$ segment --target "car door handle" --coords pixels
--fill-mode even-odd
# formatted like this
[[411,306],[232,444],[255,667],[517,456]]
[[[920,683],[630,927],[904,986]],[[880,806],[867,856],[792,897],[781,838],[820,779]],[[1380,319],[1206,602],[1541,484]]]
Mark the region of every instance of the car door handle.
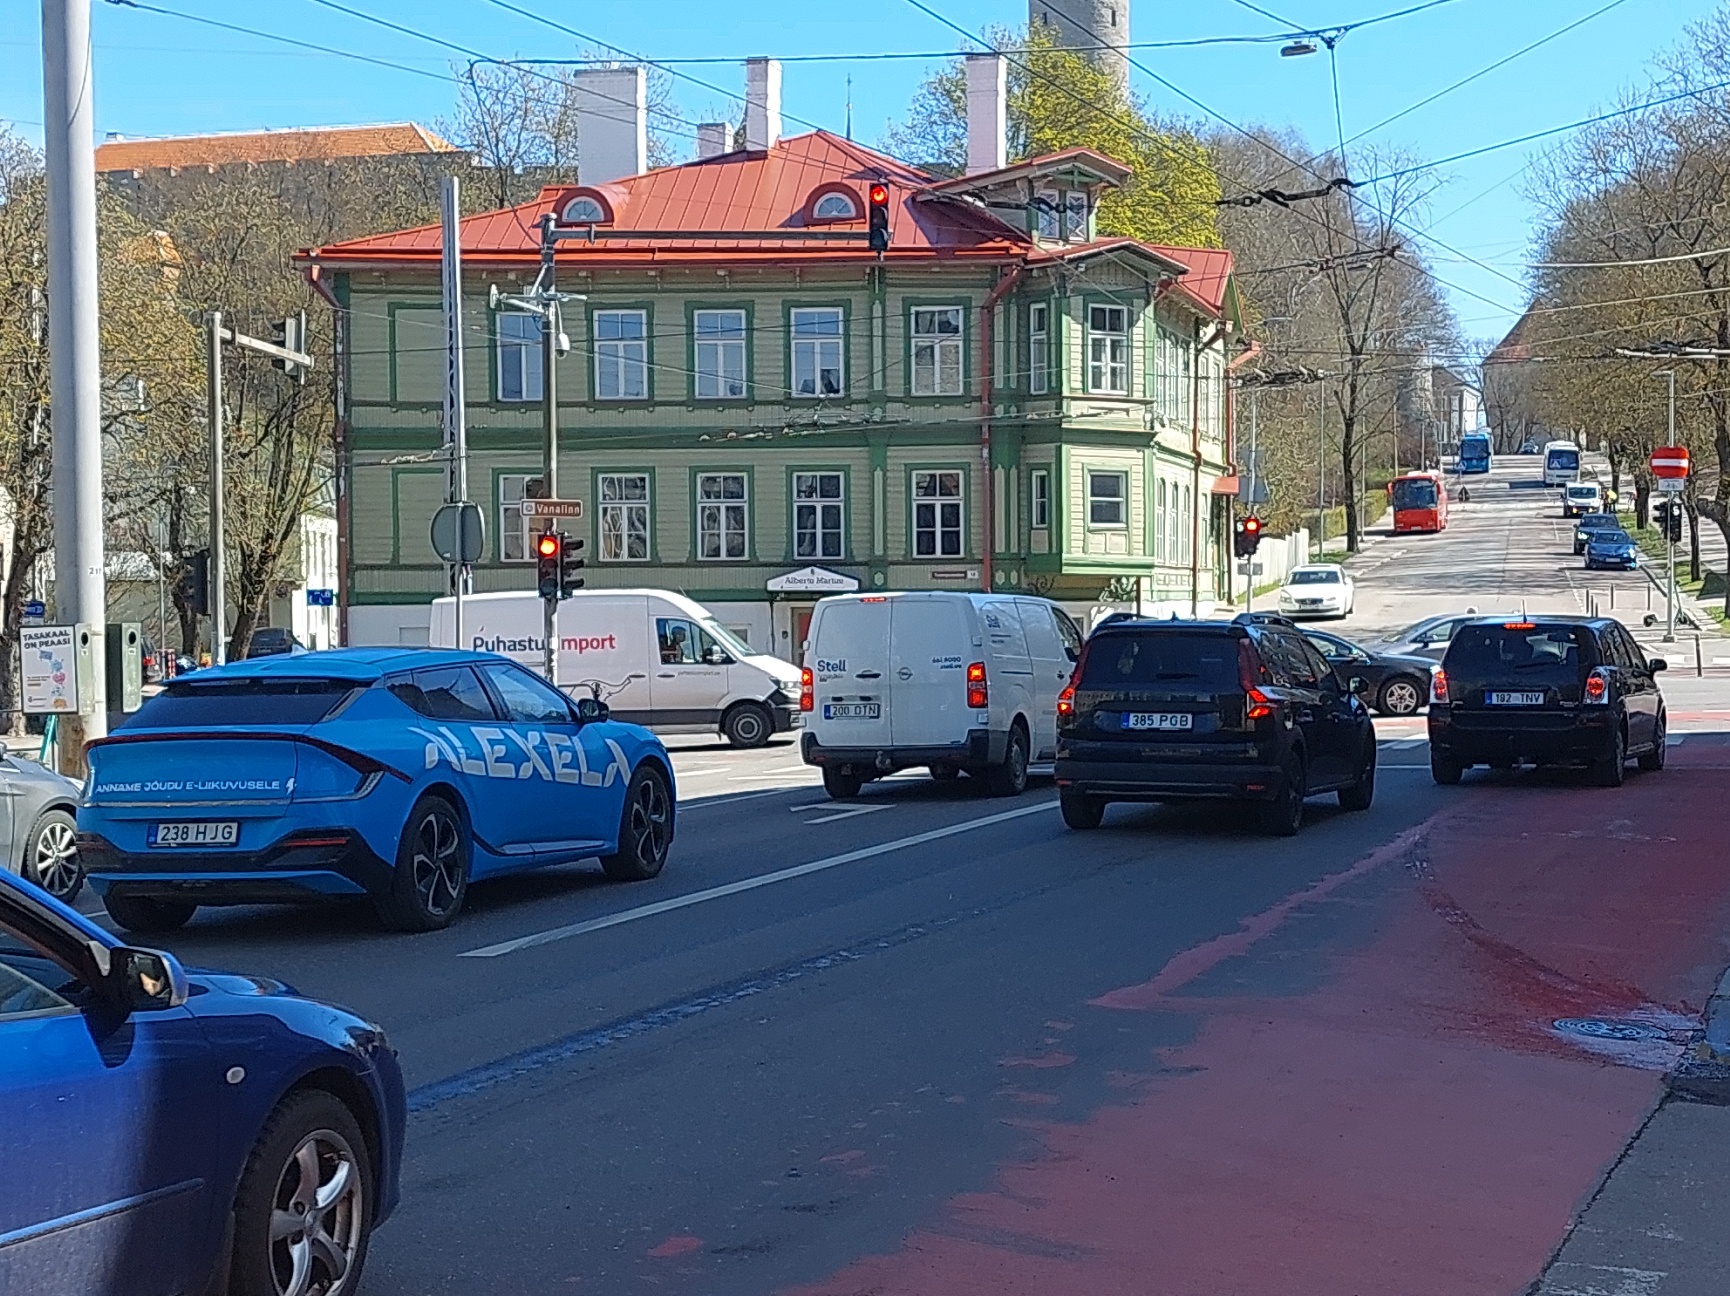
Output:
[[668,672],[661,672],[657,674],[657,678],[676,678],[675,672]]
[[861,679],[877,679],[881,678],[881,673],[876,671],[863,671],[856,674],[856,678]]

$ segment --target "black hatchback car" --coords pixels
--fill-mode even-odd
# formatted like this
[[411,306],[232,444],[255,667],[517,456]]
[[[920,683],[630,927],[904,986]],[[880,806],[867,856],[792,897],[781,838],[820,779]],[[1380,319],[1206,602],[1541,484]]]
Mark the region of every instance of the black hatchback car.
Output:
[[1376,710],[1387,716],[1411,716],[1427,705],[1430,692],[1430,676],[1435,664],[1431,659],[1414,655],[1374,651],[1339,636],[1305,627],[1303,633],[1329,663],[1343,687],[1355,676],[1365,681],[1365,695]]
[[1074,829],[1097,828],[1108,803],[1225,799],[1253,802],[1263,831],[1284,836],[1299,831],[1306,796],[1333,791],[1346,810],[1366,810],[1374,797],[1377,748],[1372,722],[1359,694],[1368,686],[1358,677],[1343,686],[1326,660],[1292,623],[1276,616],[1250,613],[1231,622],[1119,620],[1100,626],[1084,645],[1071,685],[1059,696],[1056,776],[1064,821]]
[[1457,784],[1464,770],[1478,764],[1509,769],[1520,763],[1586,765],[1603,786],[1620,786],[1630,757],[1648,772],[1663,769],[1666,757],[1666,715],[1655,675],[1667,668],[1663,659],[1649,659],[1623,625],[1611,618],[1555,617],[1516,621],[1486,618],[1464,625],[1455,635],[1434,681],[1428,720],[1432,775],[1438,784]]

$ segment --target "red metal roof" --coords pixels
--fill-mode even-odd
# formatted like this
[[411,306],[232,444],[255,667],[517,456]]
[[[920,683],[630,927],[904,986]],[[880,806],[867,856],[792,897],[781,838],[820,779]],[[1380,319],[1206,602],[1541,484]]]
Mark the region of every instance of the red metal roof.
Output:
[[322,161],[344,158],[458,152],[456,146],[413,122],[374,125],[305,128],[146,139],[110,139],[95,149],[95,168],[99,173],[247,163]]
[[1229,250],[1150,245],[1153,251],[1188,267],[1187,272],[1180,276],[1178,285],[1189,296],[1216,316],[1225,314],[1234,257]]

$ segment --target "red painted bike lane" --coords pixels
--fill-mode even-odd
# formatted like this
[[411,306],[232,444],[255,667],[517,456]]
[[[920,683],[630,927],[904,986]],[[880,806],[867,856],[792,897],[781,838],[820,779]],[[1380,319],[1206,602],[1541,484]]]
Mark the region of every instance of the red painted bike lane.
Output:
[[[1536,776],[1460,789],[1457,802],[1417,830],[1279,903],[1231,933],[1175,956],[1146,982],[1105,992],[1079,1013],[1178,1013],[1201,1023],[1190,1044],[1148,1058],[1149,1076],[1119,1078],[1126,1099],[1072,1125],[1017,1121],[1037,1133],[1043,1156],[1000,1167],[993,1190],[958,1197],[895,1253],[862,1259],[801,1293],[1074,1296],[1254,1293],[1306,1296],[1520,1293],[1535,1279],[1573,1215],[1655,1105],[1666,1069],[1730,958],[1730,861],[1713,824],[1730,786],[1730,746],[1689,742],[1671,752],[1670,769],[1609,792]],[[1244,995],[1233,987],[1280,984],[1287,972],[1295,993]],[[1311,927],[1332,935],[1303,946]]]

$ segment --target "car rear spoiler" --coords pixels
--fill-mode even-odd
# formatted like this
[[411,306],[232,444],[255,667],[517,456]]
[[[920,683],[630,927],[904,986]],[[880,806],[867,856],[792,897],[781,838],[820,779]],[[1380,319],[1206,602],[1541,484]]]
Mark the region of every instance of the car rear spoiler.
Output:
[[125,731],[94,740],[87,744],[86,751],[112,746],[147,742],[229,740],[285,741],[310,746],[348,765],[363,775],[387,775],[406,783],[414,781],[407,773],[373,757],[348,747],[306,734],[289,731],[204,729],[192,731]]

